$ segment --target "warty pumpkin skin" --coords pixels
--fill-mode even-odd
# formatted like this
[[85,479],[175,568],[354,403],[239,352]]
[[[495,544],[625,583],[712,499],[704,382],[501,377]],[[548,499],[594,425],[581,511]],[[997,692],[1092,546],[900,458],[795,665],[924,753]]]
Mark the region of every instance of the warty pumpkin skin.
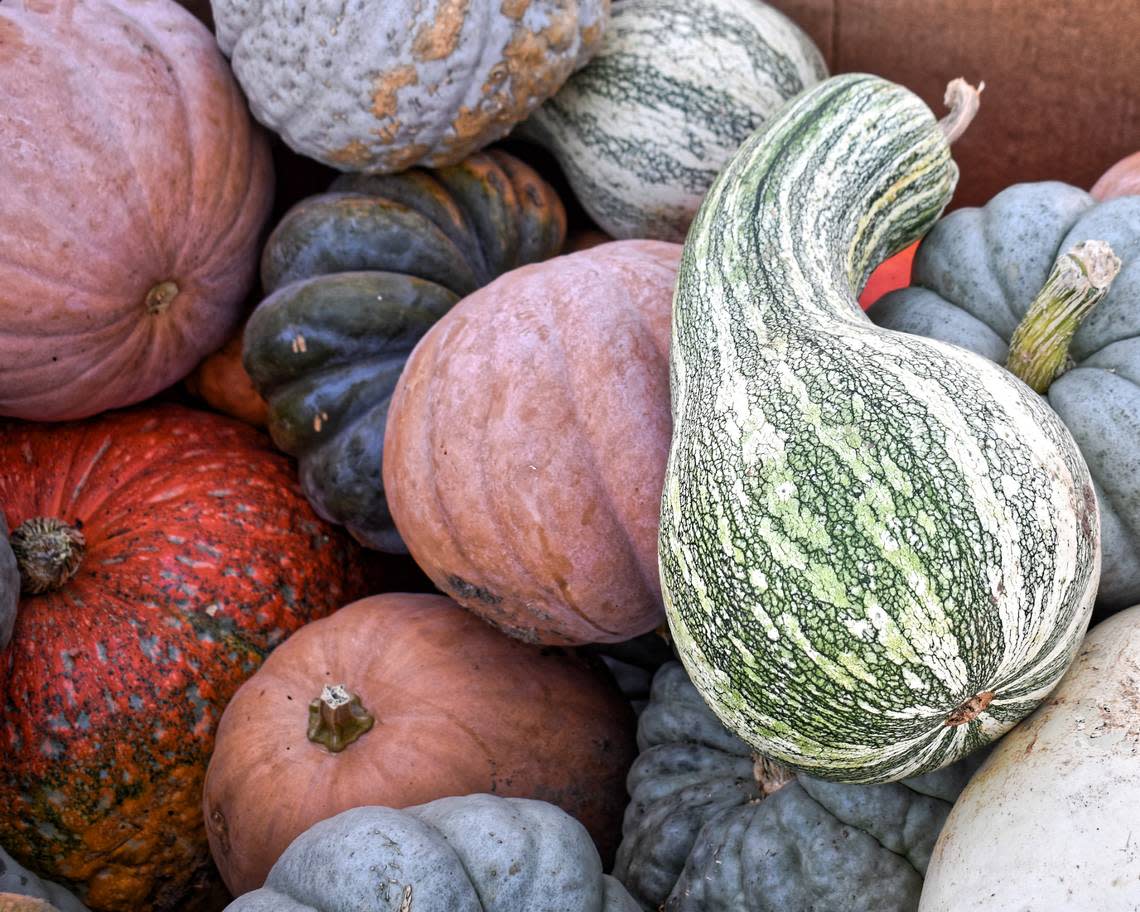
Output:
[[[186,891],[197,884],[210,860],[200,813],[201,789],[217,720],[230,696],[276,644],[304,623],[361,594],[360,550],[339,531],[319,521],[295,487],[294,469],[259,433],[231,419],[170,405],[121,412],[72,424],[49,426],[9,422],[0,429],[0,492],[26,591],[54,577],[57,588],[23,596],[12,641],[0,659],[0,752],[0,842],[21,861],[46,876],[71,884],[90,907],[108,912],[182,909]],[[53,541],[75,560],[43,560]]]
[[271,204],[272,172],[268,143],[251,121],[243,98],[207,28],[169,0],[15,0],[0,7],[0,80],[6,88],[0,127],[7,151],[0,158],[0,244],[5,253],[0,266],[0,414],[36,420],[74,419],[140,401],[180,379],[233,332],[255,275],[259,234]]
[[507,912],[637,912],[637,905],[617,881],[604,874],[596,850],[581,825],[556,807],[541,801],[480,794],[445,798],[400,810],[383,807],[357,807],[314,825],[292,843],[271,870],[265,887],[239,897],[225,912],[328,912],[349,909],[359,912]]
[[344,171],[394,173],[416,165],[438,167],[457,163],[505,134],[551,94],[598,49],[609,12],[610,0],[439,0],[354,3],[351,7],[323,0],[300,7],[264,0],[211,0],[219,44],[228,57],[258,119],[281,135],[290,148]]
[[0,912],[86,912],[90,912],[73,894],[51,881],[44,881],[20,865],[0,847]]
[[439,171],[414,170],[393,176],[341,176],[330,192],[304,200],[289,211],[271,234],[262,257],[262,280],[267,293],[245,328],[243,361],[254,386],[269,402],[268,426],[276,445],[298,458],[303,489],[319,514],[346,527],[367,546],[396,554],[407,552],[390,516],[382,476],[381,461],[390,398],[407,357],[421,336],[459,299],[512,268],[556,254],[565,238],[566,216],[558,196],[531,168],[504,152],[491,150]]
[[[352,807],[374,804],[402,807],[445,796],[481,792],[551,801],[584,823],[608,860],[612,852],[624,802],[624,777],[635,752],[633,712],[605,673],[582,658],[554,649],[541,649],[507,638],[439,595],[387,594],[362,600],[304,628],[276,651],[231,701],[223,716],[205,784],[203,806],[213,857],[230,890],[236,894],[260,887],[277,857],[310,825]],[[348,698],[325,693],[326,686],[342,685]]]
[[758,757],[748,745],[729,732],[706,705],[678,662],[669,662],[655,674],[649,704],[638,721],[639,753],[626,780],[631,799],[613,872],[644,909],[671,912],[799,912],[840,909],[844,912],[915,912],[924,876],[935,841],[956,797],[983,759],[975,754],[953,766],[914,779],[874,786],[835,784],[796,773]]
[[820,51],[792,20],[760,0],[618,0],[598,54],[520,127],[518,133],[541,144],[556,156],[577,197],[594,221],[612,237],[681,241],[711,183],[740,143],[787,99],[828,76]]
[[959,345],[1003,365],[1008,360],[1010,340],[1045,283],[1055,259],[1086,239],[1106,241],[1123,264],[1105,294],[1079,326],[1067,351],[1074,365],[1047,385],[1046,400],[1071,432],[1091,472],[1101,517],[1103,557],[1097,601],[1098,612],[1113,611],[1140,601],[1140,196],[1125,197],[1101,203],[1081,189],[1057,182],[1017,184],[996,195],[985,207],[958,210],[942,219],[924,240],[915,258],[912,286],[884,297],[868,313],[878,325]]
[[670,304],[680,246],[658,241],[621,241],[513,271],[462,301],[426,334],[409,359],[391,402],[384,454],[385,487],[396,524],[413,557],[440,589],[509,634],[534,642],[568,644],[621,641],[657,628],[663,619],[656,553],[657,511],[671,426],[667,365]]

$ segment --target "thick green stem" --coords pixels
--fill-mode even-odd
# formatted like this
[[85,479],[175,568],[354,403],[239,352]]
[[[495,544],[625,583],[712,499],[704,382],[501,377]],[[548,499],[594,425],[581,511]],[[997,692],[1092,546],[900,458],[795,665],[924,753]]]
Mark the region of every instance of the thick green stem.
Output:
[[10,545],[19,569],[22,593],[32,595],[57,590],[73,577],[79,568],[85,551],[86,541],[83,533],[77,528],[55,517],[38,517],[24,521],[10,535]]
[[342,685],[325,685],[319,697],[310,703],[307,737],[312,742],[321,744],[331,752],[339,753],[374,726],[374,717],[363,707],[359,696],[351,693]]
[[1083,320],[1107,292],[1122,264],[1105,241],[1090,240],[1079,244],[1058,258],[1044,285],[1011,338],[1006,367],[1038,393],[1044,393],[1064,366],[1072,338]]

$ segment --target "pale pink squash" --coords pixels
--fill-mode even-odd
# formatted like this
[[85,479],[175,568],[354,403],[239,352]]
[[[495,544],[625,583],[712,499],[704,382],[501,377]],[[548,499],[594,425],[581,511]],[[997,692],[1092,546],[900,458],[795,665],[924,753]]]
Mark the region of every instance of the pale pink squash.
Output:
[[527,641],[564,644],[621,641],[656,628],[664,619],[657,567],[658,515],[671,429],[668,357],[671,302],[681,245],[652,241],[620,241],[512,271],[461,301],[423,337],[405,367],[390,407],[383,458],[383,478],[391,513],[413,557],[440,589],[503,630]]
[[5,0],[0,7],[0,267],[0,414],[40,420],[77,418],[138,401],[179,380],[233,332],[255,273],[260,232],[271,203],[272,173],[267,141],[252,123],[243,98],[207,28],[173,0]]

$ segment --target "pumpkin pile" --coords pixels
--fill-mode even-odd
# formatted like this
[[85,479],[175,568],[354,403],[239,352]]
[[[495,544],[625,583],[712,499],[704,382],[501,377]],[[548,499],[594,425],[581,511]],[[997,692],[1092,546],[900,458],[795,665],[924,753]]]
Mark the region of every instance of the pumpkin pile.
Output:
[[[1140,907],[1140,865],[1128,823],[1140,812],[1140,111],[1133,85],[1120,146],[1052,150],[1078,169],[1027,181],[1012,168],[985,206],[951,151],[962,135],[987,143],[986,98],[1010,110],[1010,84],[976,88],[930,59],[915,82],[844,62],[847,34],[795,2],[748,0],[363,0],[349,5],[289,0],[2,0],[0,13],[0,485],[0,912],[744,912],[937,912]],[[1100,20],[1082,7],[1069,25],[1103,37]],[[946,84],[945,113],[932,110],[927,78]]]

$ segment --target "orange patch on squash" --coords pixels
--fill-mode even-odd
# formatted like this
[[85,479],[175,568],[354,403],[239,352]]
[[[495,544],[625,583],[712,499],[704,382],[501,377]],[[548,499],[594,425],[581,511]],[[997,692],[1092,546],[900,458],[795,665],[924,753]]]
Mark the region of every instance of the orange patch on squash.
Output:
[[368,165],[371,161],[371,156],[368,146],[359,140],[355,139],[343,147],[330,153],[329,158],[335,163],[362,168]]
[[413,56],[420,61],[441,60],[453,54],[458,45],[460,33],[468,11],[469,0],[442,0],[432,22],[421,27],[413,42]]
[[530,5],[531,0],[503,0],[501,7],[501,13],[505,16],[517,20],[521,19]]
[[415,67],[409,64],[402,66],[376,77],[373,83],[372,105],[371,110],[374,116],[378,118],[392,117],[396,113],[398,106],[398,89],[414,85],[418,82],[418,78]]

